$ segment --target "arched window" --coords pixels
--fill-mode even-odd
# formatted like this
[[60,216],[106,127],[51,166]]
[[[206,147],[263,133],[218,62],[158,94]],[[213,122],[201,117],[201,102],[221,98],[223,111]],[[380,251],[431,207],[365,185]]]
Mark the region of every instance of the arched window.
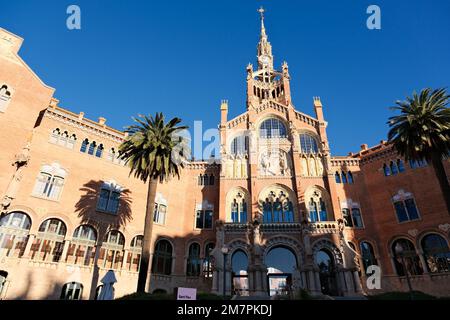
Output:
[[392,174],[393,175],[399,174],[398,173],[398,169],[396,163],[393,161],[391,161],[390,164],[390,170]]
[[262,207],[263,209],[263,223],[290,223],[294,222],[294,217],[293,204],[287,196],[282,190],[277,195],[275,192],[271,191],[268,196],[263,203]]
[[391,172],[389,166],[388,167],[385,163],[383,166],[383,171],[385,176],[390,176],[391,174]]
[[73,133],[70,137],[68,132],[67,131],[61,132],[60,128],[56,128],[51,133],[49,142],[55,144],[71,149],[73,149],[76,139],[76,135],[74,134]]
[[319,276],[321,288],[321,293],[328,295],[337,295],[336,267],[335,262],[333,257],[328,250],[324,249],[320,249],[315,255],[315,262],[319,270]]
[[309,217],[309,221],[312,222],[325,221],[329,221],[327,210],[327,207],[320,191],[319,190],[315,190],[310,198],[308,205]]
[[6,281],[8,274],[9,273],[3,270],[0,270],[0,300],[3,296],[3,290],[6,286]]
[[121,269],[124,257],[123,254],[125,239],[122,233],[117,230],[110,230],[105,236],[100,252],[98,260],[98,265],[104,268],[113,269]]
[[244,155],[248,154],[249,146],[249,140],[248,136],[245,135],[241,135],[236,137],[232,140],[231,147],[231,154],[234,155]]
[[206,278],[211,278],[212,276],[212,252],[215,246],[215,244],[213,243],[208,243],[205,247],[205,251],[203,263],[203,276]]
[[83,286],[81,283],[75,282],[69,282],[71,283],[67,283],[63,286],[60,298],[62,300],[81,300],[83,290]]
[[231,257],[232,275],[232,288],[233,294],[240,296],[244,296],[248,295],[249,286],[248,285],[248,258],[245,252],[241,250],[237,250],[233,252]]
[[335,179],[336,183],[341,183],[341,177],[338,171],[337,173],[336,171],[335,175]]
[[83,141],[80,148],[80,152],[84,153],[86,152],[89,145],[89,141],[87,138],[84,140]]
[[189,246],[187,262],[187,267],[186,272],[187,276],[199,276],[200,274],[201,261],[200,256],[200,245],[197,243],[193,243]]
[[362,241],[360,245],[361,251],[361,255],[363,263],[365,273],[367,272],[367,268],[372,265],[378,265],[378,263],[375,257],[374,251],[372,246],[369,242],[365,241]]
[[95,255],[97,236],[96,230],[92,226],[88,225],[81,225],[75,229],[71,242],[68,249],[66,258],[65,259],[66,263],[70,264],[90,266],[93,265]]
[[428,271],[432,273],[437,273],[450,272],[450,250],[447,241],[441,236],[437,234],[428,234],[422,239],[421,244],[423,251],[425,260],[427,264]]
[[16,257],[18,258],[22,257],[28,240],[29,231],[31,227],[31,221],[28,215],[21,212],[13,212],[3,216],[0,220],[0,258],[4,256],[12,257]]
[[342,179],[342,183],[346,184],[347,182],[347,176],[345,172],[342,172],[341,175]]
[[152,263],[152,272],[156,274],[170,275],[172,271],[172,250],[173,252],[172,246],[169,241],[165,240],[159,240],[156,244],[153,258]]
[[414,244],[410,241],[406,239],[398,239],[393,243],[391,248],[392,250],[394,262],[397,274],[400,276],[405,276],[407,272],[412,275],[421,275],[423,272],[420,262],[419,257],[417,256]]
[[103,144],[100,144],[97,149],[95,155],[96,157],[101,158],[103,153],[103,148],[104,150]]
[[2,84],[0,87],[0,112],[5,112],[8,105],[10,101],[11,97],[11,91],[6,84]]
[[64,185],[64,181],[67,174],[65,170],[58,165],[60,164],[54,163],[51,165],[46,165],[42,166],[39,174],[36,181],[35,186],[33,190],[33,195],[39,197],[46,198],[52,200],[59,200]]
[[278,119],[274,118],[270,118],[265,120],[261,123],[259,131],[260,135],[261,138],[265,138],[269,139],[274,138],[285,138],[287,137],[287,133],[286,128],[282,121]]
[[37,236],[31,248],[31,259],[43,261],[59,262],[63,253],[64,241],[67,229],[63,221],[55,218],[51,218],[46,220],[40,225]]
[[403,160],[399,159],[398,158],[397,163],[398,171],[401,173],[405,171],[405,168]]
[[97,146],[95,141],[92,141],[89,146],[88,153],[90,155],[94,155],[94,154],[96,147]]
[[214,179],[215,181],[214,176],[212,173],[209,177],[209,185],[214,185]]
[[130,248],[127,259],[128,271],[138,272],[139,270],[142,252],[143,240],[143,235],[138,235],[133,238],[130,245]]
[[349,171],[347,172],[348,182],[349,184],[353,184],[354,182],[353,175],[351,171]]
[[242,193],[238,192],[235,198],[234,197],[231,203],[231,221],[234,223],[247,223],[247,204],[245,200],[245,198]]
[[300,140],[301,152],[304,153],[312,153],[316,154],[319,151],[316,139],[310,134],[304,133],[306,134],[300,134]]
[[120,197],[121,191],[122,193],[122,188],[113,181],[108,182],[104,182],[101,187],[99,196],[97,204],[97,210],[108,213],[117,214],[119,207]]

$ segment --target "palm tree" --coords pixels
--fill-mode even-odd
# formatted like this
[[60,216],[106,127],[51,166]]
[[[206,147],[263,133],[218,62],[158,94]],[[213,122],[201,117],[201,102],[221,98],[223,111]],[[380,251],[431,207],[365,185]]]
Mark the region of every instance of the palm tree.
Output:
[[130,168],[130,174],[146,183],[149,179],[147,197],[142,254],[140,265],[138,281],[137,292],[145,292],[149,267],[156,191],[158,183],[164,182],[174,177],[180,177],[180,171],[184,166],[186,159],[185,155],[190,152],[187,140],[181,137],[181,131],[187,129],[187,126],[177,126],[182,120],[178,118],[174,118],[165,124],[163,113],[157,113],[155,117],[139,115],[139,118],[133,118],[135,124],[127,127],[125,131],[129,134],[128,138],[123,142],[119,148],[119,152],[120,156]]
[[450,215],[450,187],[442,160],[449,156],[450,148],[450,110],[447,105],[450,97],[444,88],[433,90],[427,87],[418,94],[414,92],[412,97],[407,97],[405,101],[396,101],[396,106],[392,107],[391,109],[400,111],[400,115],[390,117],[388,123],[390,127],[388,138],[400,155],[404,156],[406,160],[418,160],[425,159],[429,162],[431,162],[445,200],[448,212]]

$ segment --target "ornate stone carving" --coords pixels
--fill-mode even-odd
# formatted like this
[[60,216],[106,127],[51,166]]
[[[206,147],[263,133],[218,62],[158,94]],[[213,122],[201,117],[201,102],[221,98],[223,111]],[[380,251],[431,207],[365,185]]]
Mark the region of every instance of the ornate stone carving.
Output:
[[408,229],[408,234],[412,236],[412,237],[416,237],[418,233],[418,230],[416,229],[410,229],[409,231]]
[[444,224],[441,224],[437,227],[441,230],[445,232],[448,232],[450,229],[450,224],[448,223]]
[[282,150],[276,150],[274,151],[265,151],[261,153],[259,164],[259,174],[262,176],[291,176],[291,164],[287,155],[287,153]]

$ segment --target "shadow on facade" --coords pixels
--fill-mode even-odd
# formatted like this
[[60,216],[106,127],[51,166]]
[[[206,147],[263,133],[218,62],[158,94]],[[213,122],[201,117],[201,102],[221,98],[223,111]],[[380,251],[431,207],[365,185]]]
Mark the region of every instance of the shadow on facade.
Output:
[[132,220],[131,203],[132,203],[131,192],[129,189],[122,189],[120,193],[120,199],[117,213],[110,213],[98,210],[97,205],[100,192],[105,183],[106,182],[100,180],[96,181],[92,180],[83,185],[83,187],[79,189],[83,194],[75,206],[75,211],[81,220],[81,224],[88,224],[94,226],[97,230],[97,248],[94,261],[94,265],[90,290],[89,299],[94,299],[99,279],[99,270],[98,261],[101,248],[105,239],[105,237],[110,230],[123,230],[127,224]]
[[[21,293],[17,295],[14,299],[17,300],[30,300],[31,293],[34,287],[37,283],[42,283],[41,280],[35,281],[34,277],[39,276],[39,274],[33,274],[32,272],[28,272],[24,278],[27,280],[25,281],[26,285]],[[58,300],[61,295],[62,289],[64,285],[63,283],[55,282],[51,282],[51,285],[49,282],[48,288],[45,295],[38,298],[40,300]]]

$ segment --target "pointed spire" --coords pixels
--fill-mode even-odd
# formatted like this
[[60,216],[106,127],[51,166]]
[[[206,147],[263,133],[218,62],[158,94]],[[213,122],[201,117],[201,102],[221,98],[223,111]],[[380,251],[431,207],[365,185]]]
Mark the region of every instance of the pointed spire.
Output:
[[261,23],[261,27],[260,40],[258,44],[257,56],[258,58],[258,69],[260,70],[264,68],[273,69],[273,63],[272,48],[270,43],[269,43],[265,28],[264,21],[264,14],[266,10],[262,7],[257,10],[260,15]]
[[257,10],[260,14],[261,20],[261,38],[267,38],[267,36],[264,23],[264,16],[265,10],[262,6]]

